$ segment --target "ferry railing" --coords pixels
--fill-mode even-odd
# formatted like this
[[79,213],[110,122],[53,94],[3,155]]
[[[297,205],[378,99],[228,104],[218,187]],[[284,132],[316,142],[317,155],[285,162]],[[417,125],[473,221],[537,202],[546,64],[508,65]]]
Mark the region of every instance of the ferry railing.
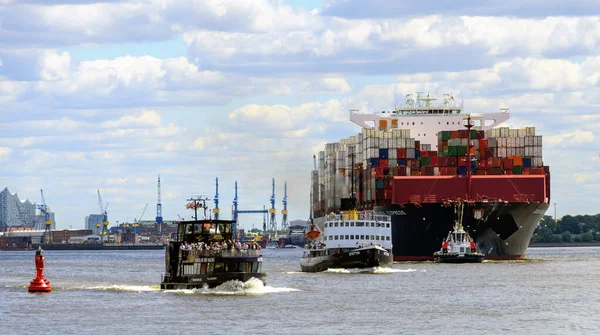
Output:
[[236,250],[237,249],[229,250],[185,250],[181,249],[179,253],[180,259],[187,258],[198,258],[221,257],[239,257],[250,256],[259,257],[262,255],[260,249]]

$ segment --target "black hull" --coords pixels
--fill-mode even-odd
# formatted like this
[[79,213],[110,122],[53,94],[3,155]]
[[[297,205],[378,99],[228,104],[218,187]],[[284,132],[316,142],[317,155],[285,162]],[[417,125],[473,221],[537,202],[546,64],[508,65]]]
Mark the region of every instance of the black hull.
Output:
[[195,289],[197,289],[205,287],[212,288],[219,286],[226,282],[235,280],[245,282],[253,278],[257,278],[266,284],[266,273],[216,273],[218,274],[204,275],[198,275],[193,277],[179,278],[172,278],[164,277],[160,287],[163,290]]
[[485,257],[483,254],[465,255],[455,255],[444,254],[435,256],[435,261],[441,263],[482,263]]
[[373,248],[361,248],[324,256],[310,257],[303,257],[301,260],[301,270],[304,272],[320,272],[325,271],[330,268],[358,269],[378,267],[391,267],[393,263],[392,255],[389,251]]
[[[524,259],[526,251],[535,228],[549,207],[548,203],[500,202],[493,202],[487,203],[477,202],[470,205],[465,205],[463,221],[463,225],[476,242],[478,250],[485,255],[486,259]],[[433,253],[439,250],[443,240],[452,229],[456,216],[454,206],[445,206],[441,203],[424,203],[417,205],[410,204],[405,206],[395,205],[375,208],[376,212],[388,214],[392,216],[392,237],[394,261],[410,261],[433,260]]]

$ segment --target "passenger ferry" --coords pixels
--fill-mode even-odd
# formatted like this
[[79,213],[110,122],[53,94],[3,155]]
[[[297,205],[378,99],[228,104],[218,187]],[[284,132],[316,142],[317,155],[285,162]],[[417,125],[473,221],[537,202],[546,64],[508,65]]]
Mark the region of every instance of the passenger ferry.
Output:
[[338,214],[330,214],[325,222],[324,234],[320,240],[320,232],[314,230],[315,225],[311,225],[311,229],[306,236],[309,241],[305,249],[301,262],[301,271],[306,272],[320,272],[332,268],[356,268],[391,267],[393,263],[391,235],[391,221],[389,215],[378,215],[370,213],[360,213],[353,209],[348,211],[342,211]]
[[[218,286],[228,281],[235,280],[245,282],[252,278],[257,278],[266,284],[266,275],[262,270],[262,256],[260,246],[257,242],[252,242],[243,244],[236,240],[233,229],[235,221],[206,219],[206,199],[190,199],[187,208],[194,208],[195,215],[193,220],[177,222],[178,226],[177,236],[168,245],[165,258],[166,268],[161,284],[161,289],[188,289],[201,288],[206,286],[210,288]],[[204,207],[205,218],[198,221],[197,210]]]

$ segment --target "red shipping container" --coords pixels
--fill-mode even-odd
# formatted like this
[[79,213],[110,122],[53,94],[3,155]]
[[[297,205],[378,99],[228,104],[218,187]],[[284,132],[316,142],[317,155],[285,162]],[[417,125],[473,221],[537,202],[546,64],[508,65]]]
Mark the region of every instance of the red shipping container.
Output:
[[530,168],[523,168],[522,173],[524,175],[530,175]]
[[448,168],[446,167],[440,167],[439,170],[440,175],[448,175]]
[[457,167],[458,165],[458,160],[456,156],[449,156],[448,158],[448,162],[447,166],[450,167]]
[[506,175],[513,175],[513,171],[511,170],[506,170],[504,171]]
[[436,155],[437,156],[430,156],[430,165],[433,166],[439,166],[439,161],[440,157]]
[[465,129],[466,130],[458,130],[458,134],[459,138],[466,138],[470,139],[469,132],[469,131]]
[[415,143],[415,150],[419,151],[420,149],[420,141],[416,140]]
[[468,167],[469,165],[469,161],[467,157],[463,156],[459,156],[458,159],[458,166]]
[[376,191],[376,198],[377,200],[381,200],[385,198],[384,197],[385,194],[383,189],[381,189]]
[[429,157],[437,157],[438,155],[439,154],[435,151],[430,151],[429,153]]
[[406,158],[406,149],[404,148],[399,148],[401,149],[397,149],[397,157],[398,159],[402,159]]
[[457,173],[457,168],[455,167],[448,167],[447,169],[448,175],[456,175]]
[[486,171],[482,169],[480,169],[476,171],[476,175],[485,175],[486,173]]
[[455,130],[451,131],[450,132],[450,138],[453,139],[460,138],[459,133],[459,131]]
[[443,167],[447,167],[449,163],[449,157],[445,156],[438,156],[439,166]]
[[372,168],[372,176],[377,177],[383,176],[384,172],[382,167],[378,167],[376,168]]
[[411,176],[418,176],[420,175],[420,171],[411,171]]
[[382,168],[387,168],[388,166],[388,159],[380,159],[379,162],[379,167]]
[[384,190],[384,198],[387,199],[392,199],[393,194],[393,190],[391,188],[389,189]]
[[479,139],[479,148],[480,152],[484,152],[488,147],[488,140],[486,139]]
[[512,170],[514,166],[513,164],[513,160],[509,158],[507,158],[503,160],[502,165],[505,171],[506,170]]
[[483,159],[479,161],[479,168],[482,169],[487,169],[488,166],[487,161],[488,160]]

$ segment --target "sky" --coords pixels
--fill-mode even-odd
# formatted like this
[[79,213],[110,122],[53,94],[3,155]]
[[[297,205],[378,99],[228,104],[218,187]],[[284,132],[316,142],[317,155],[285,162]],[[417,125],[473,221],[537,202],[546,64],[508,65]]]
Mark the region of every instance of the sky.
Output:
[[[57,228],[83,228],[85,215],[99,213],[97,190],[101,192],[111,224],[136,219],[148,203],[143,219],[152,219],[156,216],[157,176],[161,174],[163,216],[166,221],[192,215],[185,208],[185,200],[195,194],[215,195],[215,177],[219,177],[221,216],[229,219],[235,181],[239,181],[239,209],[259,209],[270,206],[271,178],[276,180],[277,222],[281,223],[283,187],[287,180],[289,220],[309,218],[309,186],[314,154],[324,149],[324,144],[354,135],[361,130],[349,121],[349,109],[358,109],[365,113],[392,109],[409,92],[451,93],[464,101],[466,111],[478,114],[509,106],[512,116],[506,127],[534,126],[544,138],[544,163],[552,168],[551,196],[559,217],[568,214],[597,214],[600,203],[600,5],[599,1],[516,0],[391,1],[325,0],[189,0],[185,1],[165,0],[0,0],[0,187],[40,204],[40,188],[56,218]],[[262,227],[262,215],[240,216],[242,228]]]

